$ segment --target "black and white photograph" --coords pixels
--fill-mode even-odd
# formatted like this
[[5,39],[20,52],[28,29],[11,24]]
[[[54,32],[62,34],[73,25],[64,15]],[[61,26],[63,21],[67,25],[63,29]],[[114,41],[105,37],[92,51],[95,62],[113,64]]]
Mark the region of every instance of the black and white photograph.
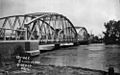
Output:
[[120,0],[0,0],[0,75],[120,75]]

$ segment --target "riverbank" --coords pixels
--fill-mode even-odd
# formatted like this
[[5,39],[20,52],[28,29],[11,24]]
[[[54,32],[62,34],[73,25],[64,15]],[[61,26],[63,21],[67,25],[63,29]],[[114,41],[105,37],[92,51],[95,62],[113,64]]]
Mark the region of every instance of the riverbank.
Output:
[[[85,68],[77,67],[65,66],[61,66],[47,65],[38,65],[31,67],[31,69],[21,70],[20,70],[16,68],[14,68],[4,71],[5,70],[0,70],[0,75],[108,75],[108,73],[104,71],[98,70],[89,69]],[[120,74],[116,73],[113,75],[120,75]]]
[[5,74],[12,75],[106,75],[106,72],[97,70],[93,70],[84,68],[77,67],[65,66],[61,66],[47,65],[38,65],[40,66],[37,65],[33,67],[32,68],[32,69],[25,71],[21,71],[14,68],[10,70],[4,72],[0,74],[1,75]]

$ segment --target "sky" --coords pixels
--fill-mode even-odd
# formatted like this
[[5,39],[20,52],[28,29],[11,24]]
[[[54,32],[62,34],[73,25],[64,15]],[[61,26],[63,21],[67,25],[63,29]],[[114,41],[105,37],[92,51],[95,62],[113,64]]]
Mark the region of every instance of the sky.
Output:
[[119,20],[120,18],[120,1],[118,0],[0,0],[0,17],[11,15],[24,14],[28,13],[41,12],[54,12],[62,14],[68,18],[74,25],[75,26],[79,26],[84,27],[89,31],[87,32],[92,33],[96,35],[101,35],[104,30],[105,32],[104,23],[104,22],[108,22],[110,20]]

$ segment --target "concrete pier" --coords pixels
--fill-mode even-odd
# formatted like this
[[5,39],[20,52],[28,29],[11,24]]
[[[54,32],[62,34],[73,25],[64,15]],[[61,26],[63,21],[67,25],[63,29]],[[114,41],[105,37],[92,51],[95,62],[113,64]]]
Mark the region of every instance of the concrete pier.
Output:
[[56,49],[60,48],[60,44],[55,44],[55,49]]

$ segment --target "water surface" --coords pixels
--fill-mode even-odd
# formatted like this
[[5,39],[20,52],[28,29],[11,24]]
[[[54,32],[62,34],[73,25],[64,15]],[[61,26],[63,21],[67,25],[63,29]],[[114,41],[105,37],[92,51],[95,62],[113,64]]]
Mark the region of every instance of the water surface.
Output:
[[52,65],[67,66],[73,66],[87,68],[99,70],[102,70],[107,71],[109,66],[110,66],[114,67],[115,71],[115,72],[119,72],[120,74],[120,46],[118,45],[112,45],[96,44],[90,44],[88,45],[82,45],[71,47],[65,48],[61,48],[57,50],[41,54],[39,58],[36,58],[36,60],[39,60],[42,64],[46,64],[46,65],[50,64]]

